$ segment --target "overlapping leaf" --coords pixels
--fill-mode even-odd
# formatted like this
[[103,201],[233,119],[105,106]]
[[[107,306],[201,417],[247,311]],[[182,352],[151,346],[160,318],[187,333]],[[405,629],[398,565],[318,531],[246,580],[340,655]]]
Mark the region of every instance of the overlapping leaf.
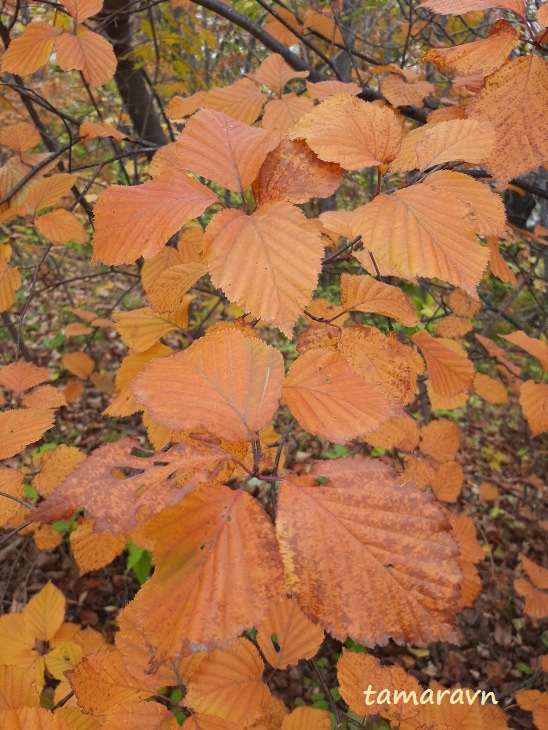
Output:
[[[445,641],[455,641],[454,618],[461,574],[457,562],[458,550],[450,534],[450,527],[441,511],[428,497],[411,486],[396,487],[395,477],[390,469],[376,461],[341,459],[335,461],[315,463],[309,477],[292,477],[285,479],[280,490],[277,518],[277,535],[286,572],[286,585],[308,616],[319,623],[335,637],[343,639],[348,636],[368,646],[385,644],[389,637],[398,642],[424,643],[435,637]],[[328,478],[326,484],[315,484],[314,477]],[[351,583],[353,591],[344,590]]]
[[166,510],[149,522],[145,529],[147,537],[154,542],[153,552],[156,563],[154,575],[143,587],[135,600],[136,611],[145,635],[155,649],[158,659],[179,657],[190,652],[228,646],[243,630],[260,622],[272,601],[281,599],[283,590],[282,569],[271,522],[256,499],[242,491],[235,492],[222,485],[205,485],[191,492],[182,503]]
[[106,444],[98,448],[65,479],[28,517],[33,520],[48,521],[69,517],[78,509],[85,507],[87,516],[94,518],[94,529],[98,532],[109,532],[115,535],[126,533],[139,522],[182,500],[189,489],[202,481],[208,481],[208,467],[230,459],[229,455],[214,445],[204,444],[203,448],[187,444],[175,444],[170,451],[148,458],[133,456],[131,452],[136,442],[129,437],[110,444]]
[[158,423],[167,427],[184,430],[204,428],[229,440],[240,441],[252,438],[255,432],[269,425],[278,404],[283,373],[283,361],[279,352],[253,336],[248,337],[235,330],[223,330],[214,332],[199,340],[182,353],[151,363],[131,386],[137,399]]
[[284,381],[283,394],[285,401],[302,428],[310,433],[319,435],[335,443],[343,443],[364,434],[375,430],[394,413],[381,390],[356,373],[348,363],[346,359],[331,348],[310,350],[299,356],[292,366],[289,374]]
[[136,187],[111,186],[100,195],[95,207],[95,227],[93,261],[111,264],[131,263],[141,256],[148,258],[158,253],[171,236],[181,229],[186,222],[200,215],[217,200],[215,193],[183,173],[171,171]]
[[352,228],[354,235],[361,235],[367,249],[373,253],[381,274],[395,273],[406,279],[411,279],[417,275],[437,278],[459,286],[472,295],[476,296],[476,287],[488,263],[488,251],[480,246],[475,238],[468,208],[453,196],[422,183],[397,192],[392,195],[380,194],[368,205],[354,210]]
[[408,327],[412,327],[419,323],[418,316],[415,308],[403,291],[394,286],[380,282],[369,276],[355,276],[343,273],[341,277],[341,304],[344,309],[363,312],[377,313],[392,318]]
[[243,193],[251,184],[257,175],[264,160],[269,152],[277,146],[278,138],[265,130],[258,129],[236,121],[223,113],[208,109],[197,112],[188,122],[177,144],[183,156],[186,169],[234,192]]
[[274,200],[265,203],[249,216],[238,210],[231,209],[222,211],[215,216],[207,228],[205,245],[211,278],[214,285],[222,289],[230,300],[236,303],[245,311],[274,324],[290,337],[296,320],[311,299],[320,271],[324,247],[318,230],[313,226],[299,209],[286,202]]
[[290,139],[304,139],[321,160],[338,163],[347,170],[355,170],[389,162],[395,158],[399,150],[401,142],[401,128],[395,114],[391,109],[363,101],[348,93],[340,93],[330,97],[301,119],[289,133]]

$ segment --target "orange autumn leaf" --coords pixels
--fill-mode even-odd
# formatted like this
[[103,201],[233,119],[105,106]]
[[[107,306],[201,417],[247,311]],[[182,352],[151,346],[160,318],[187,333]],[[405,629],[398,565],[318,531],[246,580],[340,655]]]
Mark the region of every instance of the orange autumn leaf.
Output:
[[[113,317],[116,329],[125,345],[134,353],[141,353],[148,350],[163,337],[173,331],[184,329],[184,324],[181,320],[181,314],[179,310],[161,314],[148,307],[134,310],[113,312]],[[187,308],[182,311],[186,314]]]
[[70,544],[73,555],[79,570],[80,575],[102,568],[112,562],[125,548],[127,541],[126,535],[115,535],[108,533],[98,533],[93,531],[93,520],[87,520],[79,519],[75,529],[70,535]]
[[[125,438],[113,443],[102,445],[72,471],[57,487],[28,517],[33,521],[57,520],[68,517],[85,505],[86,516],[94,518],[94,529],[98,532],[107,532],[113,535],[125,534],[139,522],[156,514],[166,507],[183,499],[186,493],[198,483],[208,481],[209,474],[208,465],[229,461],[231,456],[215,445],[182,443],[176,444],[168,451],[163,453],[160,462],[149,456],[134,456],[131,452],[136,445],[133,439]],[[132,470],[127,478],[121,469]]]
[[103,8],[103,0],[61,0],[61,4],[65,7],[77,25],[80,24],[89,18],[97,14]]
[[459,288],[455,288],[451,293],[448,300],[448,305],[454,313],[456,315],[467,318],[472,318],[480,312],[481,308],[481,303],[477,300],[470,297],[466,292]]
[[0,145],[5,145],[15,152],[25,152],[39,144],[41,140],[40,133],[34,125],[28,122],[21,122],[5,126],[0,131]]
[[409,359],[416,354],[411,348],[403,345],[395,338],[385,335],[374,327],[358,326],[344,328],[341,332],[338,344],[338,351],[348,362],[354,371],[368,382],[377,386],[391,404],[398,406],[412,402],[416,387],[416,377],[418,373],[414,359]]
[[[279,495],[276,529],[286,573],[286,585],[305,613],[333,636],[341,639],[349,637],[368,646],[385,644],[390,637],[397,642],[422,643],[426,638],[435,636],[444,641],[456,641],[457,637],[453,627],[460,573],[456,559],[458,552],[445,517],[427,495],[408,485],[398,487],[393,470],[378,461],[348,458],[315,463],[307,477],[289,476],[283,481]],[[352,592],[336,590],[343,574],[356,587]],[[327,482],[316,484],[316,477],[325,477]]]
[[[410,676],[399,665],[381,666],[380,661],[370,654],[354,653],[343,648],[343,653],[337,664],[337,677],[341,695],[352,711],[361,717],[367,717],[386,713],[396,724],[399,720],[411,718],[418,714],[418,707],[411,701],[405,702],[406,694],[412,698],[412,692],[418,699],[422,693],[422,688],[414,677]],[[383,702],[378,702],[373,698],[385,689],[393,699],[394,691],[403,693],[398,701],[388,705]],[[365,694],[369,687],[373,692]]]
[[532,380],[528,380],[521,385],[519,399],[520,405],[534,437],[548,430],[548,384],[544,383],[536,383]]
[[[307,618],[294,599],[285,598],[271,607],[262,622],[258,625],[257,642],[264,656],[272,667],[276,669],[284,669],[291,664],[296,664],[301,659],[311,659],[317,652],[324,638],[323,630]],[[272,636],[276,637],[275,641],[277,646],[273,644]]]
[[394,106],[399,106],[412,105],[422,106],[424,98],[428,96],[434,92],[435,86],[430,82],[420,80],[412,83],[408,83],[398,75],[394,74],[389,74],[382,79],[380,83],[379,88],[384,97]]
[[80,707],[86,712],[98,715],[105,714],[112,706],[135,700],[143,700],[150,696],[151,690],[142,683],[127,670],[123,662],[120,652],[113,646],[107,646],[99,651],[84,658],[80,664],[71,671],[69,677]]
[[111,43],[102,36],[81,26],[75,34],[63,33],[56,39],[56,59],[60,67],[65,71],[74,70],[81,71],[92,89],[108,82],[115,73],[117,62]]
[[450,315],[438,321],[435,330],[436,337],[455,339],[461,338],[473,330],[473,325],[469,320],[452,315]]
[[279,146],[268,154],[252,187],[254,197],[259,206],[270,200],[283,200],[296,204],[306,203],[312,198],[327,198],[335,192],[343,179],[344,170],[338,165],[320,160],[303,141],[282,140]]
[[548,590],[548,569],[541,567],[529,559],[525,556],[522,556],[521,561],[521,565],[536,588],[544,590]]
[[395,114],[391,109],[363,101],[348,93],[340,93],[329,97],[299,121],[289,133],[289,139],[304,139],[321,160],[338,163],[347,170],[356,170],[389,162],[398,154],[401,141],[401,128]]
[[273,99],[267,102],[264,111],[262,119],[262,125],[264,129],[278,130],[281,134],[292,128],[298,121],[302,117],[314,108],[314,104],[311,99],[291,93],[281,95],[283,96],[279,99]]
[[84,243],[86,239],[86,233],[83,225],[79,219],[70,212],[63,209],[58,209],[46,213],[35,219],[35,225],[38,232],[48,240],[55,244],[67,243],[71,241],[76,241],[80,243]]
[[0,385],[12,392],[15,396],[19,396],[25,391],[49,380],[50,374],[46,368],[40,367],[28,362],[20,361],[15,363],[11,363],[0,370]]
[[494,404],[508,403],[508,393],[503,383],[498,379],[493,378],[481,373],[476,373],[474,377],[474,383],[473,385],[475,393],[488,402]]
[[457,120],[438,122],[433,125],[427,124],[410,132],[404,137],[399,155],[390,163],[391,170],[399,172],[415,169],[422,170],[449,162],[463,161],[478,164],[484,164],[494,150],[495,144],[495,137],[491,125],[485,122],[467,119]]
[[548,372],[548,343],[542,339],[530,337],[520,329],[508,335],[501,335],[504,339],[523,350],[533,357],[537,358],[545,372]]
[[234,192],[243,193],[251,185],[267,155],[278,143],[276,136],[265,130],[252,127],[232,119],[225,114],[209,109],[198,111],[188,122],[178,141],[177,145],[183,156],[185,167],[192,173],[208,178],[213,182]]
[[297,318],[311,299],[320,271],[324,248],[319,232],[297,207],[283,201],[271,200],[258,208],[250,215],[235,209],[223,210],[214,217],[206,229],[205,246],[212,283],[223,291],[230,300],[257,317],[273,324],[290,337]]
[[33,73],[43,66],[49,60],[55,41],[59,36],[58,31],[47,23],[36,21],[28,24],[22,35],[12,40],[2,59],[2,72],[9,72],[25,76]]
[[299,356],[292,366],[289,374],[284,381],[282,394],[289,408],[301,427],[310,433],[319,435],[335,443],[343,443],[364,434],[375,430],[393,414],[392,408],[379,388],[368,382],[354,371],[343,356],[330,349],[313,349]]
[[[206,92],[199,92],[186,99],[181,99],[176,103],[177,97],[170,102],[172,113],[177,113],[179,117],[191,114],[199,108],[212,109],[225,114],[235,120],[251,126],[260,115],[263,105],[270,97],[264,94],[250,80],[243,78],[229,86],[213,88]],[[195,107],[192,112],[189,111],[191,104]]]
[[270,696],[270,691],[262,681],[264,665],[255,646],[245,638],[238,638],[234,644],[224,651],[216,649],[206,656],[188,680],[185,704],[200,715],[210,715],[230,721],[239,727],[246,727],[259,718]]
[[113,264],[131,263],[141,256],[149,258],[158,253],[169,239],[191,219],[202,214],[208,207],[218,201],[215,193],[180,171],[168,171],[152,180],[135,187],[111,186],[101,194],[94,208],[95,220],[94,249],[92,261]]
[[[457,347],[453,341],[433,338],[426,330],[420,330],[412,336],[412,340],[419,346],[428,366],[429,380],[435,392],[441,396],[454,396],[468,391],[472,384],[474,376],[474,365],[467,357],[465,352]],[[451,349],[447,346],[451,342]]]
[[432,48],[419,60],[423,62],[429,62],[434,64],[444,71],[453,70],[462,75],[474,74],[478,73],[487,76],[499,69],[506,61],[519,38],[517,31],[508,21],[501,19],[496,22],[489,30],[487,37],[483,40],[476,41],[469,43],[446,48]]
[[197,341],[183,352],[151,363],[131,385],[137,399],[147,410],[156,422],[167,427],[183,430],[204,428],[229,440],[240,441],[252,438],[255,432],[268,426],[278,405],[283,374],[283,361],[279,352],[258,339],[245,336],[236,330],[219,330],[211,333]]
[[309,71],[296,71],[289,66],[284,60],[280,54],[275,53],[268,56],[254,72],[248,74],[256,83],[268,87],[277,94],[281,93],[289,81],[296,78],[305,78],[309,76]]
[[446,462],[454,459],[458,451],[460,440],[460,428],[456,423],[446,420],[433,421],[422,427],[420,433],[421,442],[420,447],[421,452],[439,462]]
[[416,309],[403,291],[396,287],[380,282],[369,276],[356,276],[344,273],[341,276],[341,306],[347,310],[376,313],[392,318],[408,327],[416,326],[419,321]]
[[548,84],[548,63],[536,55],[524,56],[511,60],[486,79],[485,86],[472,100],[467,107],[467,113],[471,120],[491,122],[495,129],[497,144],[485,166],[501,185],[511,179],[535,169],[545,161],[546,153],[546,140],[548,136],[548,117],[545,113],[546,103],[546,88]]
[[470,12],[487,10],[493,8],[501,8],[509,10],[522,17],[525,17],[525,12],[523,0],[428,0],[417,7],[428,9],[443,15],[459,15]]
[[93,372],[95,365],[91,357],[85,353],[81,352],[74,352],[72,353],[68,353],[63,356],[63,366],[72,374],[84,380]]
[[144,584],[135,600],[135,607],[144,635],[154,648],[157,659],[178,658],[194,651],[227,647],[243,630],[260,623],[272,602],[281,599],[283,590],[282,569],[272,524],[260,504],[243,490],[233,491],[226,486],[209,484],[196,488],[178,505],[168,508],[152,519],[144,529],[147,536],[153,543],[152,550],[156,564],[153,576]]
[[85,122],[80,125],[79,132],[81,141],[89,141],[98,138],[112,138],[118,141],[128,139],[132,139],[129,135],[104,122]]
[[361,93],[361,89],[359,85],[353,82],[347,83],[333,79],[319,82],[316,83],[306,82],[306,87],[310,97],[318,101],[323,101],[327,98],[337,93],[347,93],[357,95]]
[[150,286],[147,292],[147,297],[156,313],[174,312],[184,304],[187,293],[208,271],[208,262],[202,259],[191,262],[178,264],[167,268],[160,272]]
[[506,262],[499,248],[498,239],[492,236],[487,236],[486,240],[490,253],[490,267],[491,273],[502,281],[510,284],[517,287],[517,281],[516,276],[509,266]]
[[54,410],[43,408],[29,408],[27,409],[16,409],[0,412],[0,459],[8,458],[17,454],[23,449],[41,438],[44,433],[53,425],[55,418]]
[[173,120],[181,119],[194,113],[200,108],[204,106],[204,102],[208,95],[208,92],[203,91],[199,91],[187,97],[175,96],[171,98],[165,110],[167,118]]
[[4,467],[0,467],[0,491],[14,498],[10,499],[4,496],[0,501],[0,526],[4,526],[7,523],[19,512],[20,506],[16,500],[24,500],[24,489],[23,474],[17,470]]
[[31,211],[35,212],[58,203],[61,198],[69,193],[77,179],[76,175],[65,173],[58,173],[50,177],[44,178],[31,187],[26,198],[26,204]]
[[280,730],[330,730],[331,726],[331,721],[329,715],[326,711],[306,706],[302,706],[296,708],[288,715],[283,719]]
[[522,596],[525,600],[524,613],[531,618],[542,619],[548,617],[548,593],[538,590],[525,579],[520,578],[514,581],[514,588],[518,594]]
[[470,220],[471,225],[476,233],[483,236],[502,235],[505,231],[506,218],[504,206],[501,197],[493,192],[489,187],[463,173],[451,171],[440,170],[428,175],[427,184],[437,190],[444,191],[457,199],[471,211]]
[[432,490],[438,499],[444,502],[455,503],[462,489],[464,476],[462,467],[457,461],[446,461],[437,467],[433,476],[430,482]]
[[[391,195],[382,193],[369,204],[355,209],[352,218],[352,232],[366,242],[367,250],[372,252],[382,275],[393,274],[412,280],[417,275],[437,278],[461,287],[476,297],[476,287],[488,263],[488,252],[479,245],[469,222],[469,211],[460,201],[443,191],[432,188],[425,182],[403,189]],[[363,257],[357,255],[361,263]]]
[[24,708],[0,710],[0,724],[3,730],[73,730],[74,726],[70,724],[61,716],[57,717],[45,709],[40,707],[24,707]]
[[0,710],[13,709],[17,709],[25,707],[38,707],[40,703],[40,698],[31,673],[23,667],[11,665],[0,665]]
[[405,415],[390,419],[378,429],[370,434],[366,435],[365,440],[372,446],[376,448],[391,449],[401,449],[405,451],[413,451],[419,445],[419,426],[417,421],[406,414]]
[[16,294],[21,285],[21,276],[18,268],[11,266],[4,260],[0,260],[0,312],[5,312],[13,305],[16,299]]

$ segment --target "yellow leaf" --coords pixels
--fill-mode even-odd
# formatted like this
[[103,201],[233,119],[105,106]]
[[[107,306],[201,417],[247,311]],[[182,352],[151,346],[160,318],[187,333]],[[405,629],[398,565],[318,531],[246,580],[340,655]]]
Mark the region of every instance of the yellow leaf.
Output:
[[523,350],[533,357],[537,358],[545,372],[548,372],[548,344],[546,341],[528,336],[525,332],[519,330],[507,335],[500,335],[505,339]]
[[445,420],[432,421],[421,428],[420,436],[421,440],[420,449],[422,453],[438,462],[445,462],[453,460],[457,453],[460,442],[460,430],[457,424],[451,421]]
[[24,611],[24,617],[28,632],[34,637],[42,641],[50,641],[63,623],[65,611],[65,598],[62,592],[49,581],[41,591],[30,599]]
[[311,707],[303,706],[296,708],[288,715],[283,719],[280,730],[330,730],[331,726],[331,721],[329,715],[326,711],[313,708]]
[[315,83],[306,82],[306,87],[310,98],[314,99],[318,101],[323,101],[334,94],[341,93],[348,93],[356,96],[360,94],[362,90],[358,84],[352,82],[348,83],[343,82],[333,79],[334,80],[323,81]]
[[162,270],[151,284],[147,292],[147,297],[155,311],[160,313],[173,312],[183,305],[187,297],[187,293],[208,271],[208,263],[203,259],[191,262],[178,264]]
[[31,673],[23,667],[11,665],[4,666],[0,665],[0,710],[11,709],[18,709],[24,707],[37,707],[40,703],[40,698]]

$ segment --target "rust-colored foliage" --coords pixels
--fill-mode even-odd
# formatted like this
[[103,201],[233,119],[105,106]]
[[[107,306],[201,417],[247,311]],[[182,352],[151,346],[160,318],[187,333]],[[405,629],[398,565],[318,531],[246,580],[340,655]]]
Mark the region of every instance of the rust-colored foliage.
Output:
[[[435,681],[426,690],[397,663],[383,666],[373,654],[344,650],[336,662],[340,698],[314,661],[326,636],[363,645],[458,643],[457,612],[473,606],[483,587],[477,565],[491,550],[477,541],[470,503],[503,499],[497,487],[470,482],[470,461],[463,457],[465,403],[499,417],[498,405],[514,404],[526,439],[548,432],[548,347],[540,319],[547,228],[545,205],[537,206],[534,232],[518,225],[531,200],[547,198],[539,176],[525,178],[547,162],[547,4],[533,11],[520,0],[427,0],[402,19],[399,7],[337,2],[266,5],[253,18],[237,4],[202,0],[103,7],[103,0],[61,0],[57,3],[6,4],[3,24],[0,196],[0,312],[2,316],[0,386],[0,483],[0,526],[50,552],[65,539],[75,576],[98,570],[128,550],[153,563],[134,598],[115,617],[119,629],[108,646],[100,633],[65,621],[65,611],[85,602],[76,580],[26,586],[33,597],[0,618],[0,727],[9,730],[327,730],[377,716],[400,730],[503,730],[508,722],[500,707],[468,702],[367,702],[367,686],[420,695],[444,691]],[[529,622],[548,616],[548,572],[541,563],[522,554],[511,599]],[[276,674],[296,665],[322,684],[325,709],[286,706],[275,694]],[[540,729],[548,721],[545,697],[527,689],[515,697]],[[35,298],[50,295],[60,315],[37,328]],[[28,333],[39,333],[41,350],[29,352]],[[70,291],[72,282],[85,282],[77,297]],[[96,268],[79,272],[85,255]],[[523,478],[534,460],[524,459]]]

